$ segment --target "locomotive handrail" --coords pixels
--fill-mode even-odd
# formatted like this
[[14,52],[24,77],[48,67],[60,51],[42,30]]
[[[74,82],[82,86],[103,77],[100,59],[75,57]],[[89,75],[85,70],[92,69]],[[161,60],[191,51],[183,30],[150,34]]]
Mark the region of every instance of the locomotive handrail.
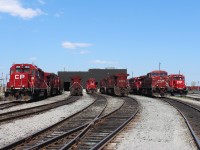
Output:
[[29,85],[30,83],[31,88],[31,92],[34,93],[34,85],[32,84],[33,83],[28,80]]

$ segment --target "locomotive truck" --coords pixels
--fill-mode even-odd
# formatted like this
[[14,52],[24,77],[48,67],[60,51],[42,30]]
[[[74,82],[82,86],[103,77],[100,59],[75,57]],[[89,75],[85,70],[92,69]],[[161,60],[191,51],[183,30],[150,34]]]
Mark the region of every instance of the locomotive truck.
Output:
[[187,95],[188,91],[187,88],[185,84],[185,79],[184,75],[178,74],[172,74],[168,76],[169,78],[169,82],[168,80],[170,88],[170,93],[172,96],[177,95],[183,96]]
[[13,64],[10,69],[10,78],[8,83],[7,84],[7,89],[5,93],[5,100],[9,100],[30,101],[37,98],[41,97],[45,97],[54,95],[59,94],[62,92],[62,88],[60,79],[57,75],[50,73],[45,73],[43,70],[32,64]]

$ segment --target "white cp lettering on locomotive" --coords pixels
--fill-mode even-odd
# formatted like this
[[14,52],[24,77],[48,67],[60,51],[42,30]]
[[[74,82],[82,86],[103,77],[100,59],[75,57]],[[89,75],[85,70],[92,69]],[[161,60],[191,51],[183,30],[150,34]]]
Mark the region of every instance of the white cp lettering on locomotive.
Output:
[[15,75],[15,79],[22,79],[26,76],[22,74],[23,75]]

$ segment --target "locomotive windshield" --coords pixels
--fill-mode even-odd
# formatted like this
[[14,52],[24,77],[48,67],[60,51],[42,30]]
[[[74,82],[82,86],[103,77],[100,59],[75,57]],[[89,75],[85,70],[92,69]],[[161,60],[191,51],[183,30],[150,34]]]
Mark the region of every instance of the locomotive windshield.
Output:
[[157,73],[152,73],[151,76],[159,76],[159,74]]
[[167,73],[152,73],[151,76],[167,76]]
[[16,68],[16,72],[23,72],[22,68]]
[[16,67],[16,72],[23,73],[29,73],[30,71],[30,66],[26,66],[22,68],[23,67],[17,66]]
[[160,73],[160,76],[167,76],[167,73]]
[[184,77],[180,76],[174,76],[173,79],[176,80],[184,80]]

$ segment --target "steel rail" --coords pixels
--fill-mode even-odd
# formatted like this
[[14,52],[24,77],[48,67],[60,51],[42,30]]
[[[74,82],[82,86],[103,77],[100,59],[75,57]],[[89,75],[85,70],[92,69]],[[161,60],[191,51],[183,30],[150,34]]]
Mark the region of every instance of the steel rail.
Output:
[[188,95],[186,95],[185,98],[193,100],[200,101],[200,97],[191,97]]
[[[168,103],[176,109],[177,109],[177,110],[181,115],[184,119],[192,135],[192,137],[193,137],[196,144],[198,148],[199,150],[200,148],[200,140],[192,128],[192,127],[189,122],[187,118],[184,114],[179,108],[175,106],[170,102],[166,101],[168,100],[163,99],[164,101]],[[192,108],[199,112],[200,112],[200,109],[196,108],[195,107],[183,102],[179,101],[180,100],[175,100],[176,101],[187,106]],[[171,99],[173,100],[175,99]]]
[[[96,126],[100,126],[97,124],[100,123],[104,120],[102,119],[106,119],[106,118],[111,116],[115,114],[115,112],[117,112],[121,110],[124,105],[125,107],[125,103],[123,103],[123,105],[116,110],[111,113],[113,114],[108,114],[99,118],[98,118],[92,122],[78,135],[69,143],[68,143],[60,150],[65,150],[71,148],[72,146],[73,145],[80,141],[91,128],[96,128]],[[127,119],[125,120],[127,121],[122,122],[122,124],[113,131],[110,133],[105,137],[100,142],[95,145],[92,149],[98,149],[104,147],[109,141],[113,139],[116,134],[122,130],[125,126],[126,125],[130,122],[137,113],[138,111],[138,107],[131,116]],[[119,121],[122,117],[124,116],[119,116]],[[130,99],[134,100],[131,98],[130,98]],[[115,123],[114,121],[113,123]],[[138,106],[138,103],[137,104]]]
[[[64,133],[53,138],[48,140],[49,141],[45,141],[28,149],[26,150],[41,149],[49,145],[50,145],[55,142],[64,138],[65,137],[69,136],[74,133],[80,131],[80,133],[82,129],[83,131],[85,127],[86,129],[88,125],[93,123],[93,121],[97,120],[97,119],[104,111],[107,106],[108,102],[106,102],[106,104],[100,112],[92,121],[80,126],[70,130],[70,131]],[[93,102],[92,104],[94,104]],[[92,106],[91,104],[90,106]]]
[[31,107],[23,109],[12,111],[4,113],[1,113],[0,116],[0,123],[7,121],[9,121],[15,119],[19,119],[19,118],[31,115],[38,113],[39,113],[52,109],[59,107],[63,105],[66,105],[74,102],[79,98],[77,97],[72,97],[70,96],[68,97],[64,100],[59,101],[47,104]]
[[10,102],[6,103],[0,104],[0,110],[1,110],[15,106],[20,105],[25,103],[22,102]]
[[100,116],[100,115],[93,120],[89,123],[88,123],[86,128],[72,140],[68,143],[64,145],[62,149],[61,147],[61,150],[65,150],[68,149],[78,141],[79,141],[80,138],[91,128],[94,124],[107,117],[110,115],[111,115],[120,109],[122,109],[120,108],[124,105],[124,101],[123,103],[118,109],[114,110],[108,114],[103,116]]
[[139,110],[138,108],[135,113],[125,122],[120,126],[113,132],[104,139],[102,141],[92,148],[92,150],[102,149],[104,147],[116,136],[116,134],[123,130],[126,125],[135,117]]
[[200,109],[186,102],[182,102],[181,100],[172,98],[167,98],[173,100],[174,100],[180,103],[188,106],[200,112]]
[[33,134],[18,141],[12,143],[0,149],[3,149],[1,150],[13,149],[19,145],[26,142],[27,141],[35,137],[39,136],[39,135],[44,133],[47,132],[47,131],[52,129],[58,126],[63,123],[72,118],[78,114],[85,110],[91,106],[95,103],[95,101],[93,102],[89,105],[83,109],[64,119],[48,127],[47,127],[44,129],[34,133]]
[[88,124],[87,122],[86,124],[82,125],[71,130],[67,132],[50,139],[47,141],[45,141],[32,147],[27,149],[27,150],[40,149],[53,143],[65,137],[66,136],[68,136],[85,128]]

